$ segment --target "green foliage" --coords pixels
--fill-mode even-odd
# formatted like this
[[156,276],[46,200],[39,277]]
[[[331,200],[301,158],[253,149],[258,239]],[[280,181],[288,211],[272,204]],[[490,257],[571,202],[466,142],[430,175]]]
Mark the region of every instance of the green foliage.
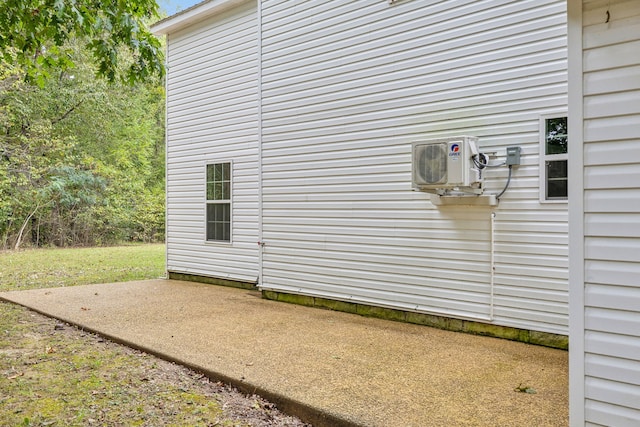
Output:
[[17,247],[25,242],[37,246],[53,245],[57,246],[111,244],[123,241],[156,241],[164,238],[164,90],[159,79],[131,85],[116,82],[109,84],[93,77],[95,68],[82,41],[74,40],[64,45],[76,65],[73,71],[60,69],[57,74],[44,78],[40,87],[20,79],[22,68],[0,61],[0,248]]
[[546,154],[560,154],[567,153],[568,131],[568,126],[567,117],[561,117],[557,118],[546,119]]
[[158,7],[155,0],[104,1],[100,0],[4,0],[0,4],[0,52],[5,62],[17,61],[23,68],[27,79],[43,85],[52,72],[74,68],[73,52],[67,43],[80,37],[87,40],[87,47],[96,66],[97,74],[105,77],[113,83],[119,75],[121,80],[131,83],[145,80],[153,75],[163,76],[164,71],[161,44],[149,31],[145,22],[158,16]]
[[56,203],[66,209],[76,209],[84,207],[90,207],[98,203],[99,197],[106,187],[106,182],[103,177],[96,176],[90,171],[77,170],[72,166],[63,166],[53,171],[49,184],[44,188],[43,192],[50,201]]

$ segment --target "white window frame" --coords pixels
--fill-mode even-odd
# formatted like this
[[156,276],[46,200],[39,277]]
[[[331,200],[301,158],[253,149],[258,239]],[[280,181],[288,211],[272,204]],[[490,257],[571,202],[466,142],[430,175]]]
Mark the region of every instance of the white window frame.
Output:
[[539,192],[539,199],[540,203],[551,204],[568,204],[568,198],[562,198],[548,199],[547,192],[547,171],[546,162],[551,161],[568,160],[569,153],[553,154],[546,154],[546,123],[548,119],[560,118],[563,117],[568,118],[568,114],[565,110],[557,113],[541,115],[539,119]]
[[[204,241],[206,244],[219,245],[230,245],[233,241],[233,162],[230,160],[224,160],[212,159],[206,161],[203,168],[204,172],[203,180],[204,184]],[[210,204],[229,204],[229,240],[208,240],[208,215],[207,211]],[[208,179],[207,172],[208,166],[218,164],[229,164],[229,199],[213,200],[208,200],[208,196],[207,192],[208,188]]]

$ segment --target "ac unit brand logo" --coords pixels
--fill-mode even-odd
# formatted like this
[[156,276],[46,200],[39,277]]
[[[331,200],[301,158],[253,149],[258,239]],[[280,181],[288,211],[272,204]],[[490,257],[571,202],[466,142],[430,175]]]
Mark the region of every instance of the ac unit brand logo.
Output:
[[460,155],[460,144],[458,143],[452,143],[450,146],[449,154],[448,155],[454,159],[457,159]]

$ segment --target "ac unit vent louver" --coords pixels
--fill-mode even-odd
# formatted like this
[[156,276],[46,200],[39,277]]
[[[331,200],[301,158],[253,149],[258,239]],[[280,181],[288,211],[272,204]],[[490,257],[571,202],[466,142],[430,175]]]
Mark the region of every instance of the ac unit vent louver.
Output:
[[447,181],[447,143],[437,143],[433,144],[419,145],[415,147],[415,154],[417,161],[415,173],[418,180],[430,185],[437,184],[445,184]]

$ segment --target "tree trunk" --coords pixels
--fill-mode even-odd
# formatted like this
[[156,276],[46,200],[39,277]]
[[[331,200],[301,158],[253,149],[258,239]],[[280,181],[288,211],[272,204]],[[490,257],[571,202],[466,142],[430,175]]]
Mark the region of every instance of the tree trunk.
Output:
[[15,243],[14,250],[18,250],[20,246],[22,239],[24,231],[31,218],[34,216],[39,207],[39,203],[34,210],[30,213],[23,223],[19,231],[19,233]]
[[37,217],[36,219],[34,215],[31,219],[31,244],[37,247],[38,245],[38,234]]

